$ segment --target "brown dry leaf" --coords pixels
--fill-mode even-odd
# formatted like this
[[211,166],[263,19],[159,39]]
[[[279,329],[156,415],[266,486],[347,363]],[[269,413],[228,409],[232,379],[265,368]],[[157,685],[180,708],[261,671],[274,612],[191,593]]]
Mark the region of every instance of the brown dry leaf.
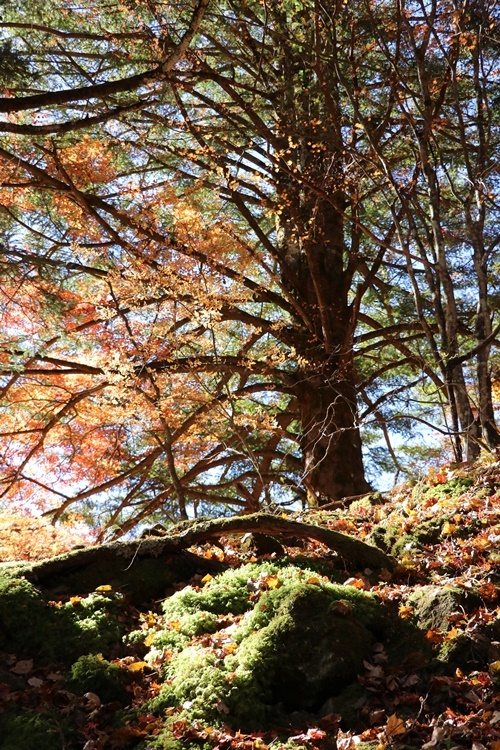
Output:
[[95,710],[101,706],[101,699],[96,693],[89,691],[82,696],[87,700],[87,710]]
[[11,669],[12,672],[19,675],[23,675],[27,674],[32,671],[33,667],[33,659],[29,659],[27,660],[21,660],[16,663]]
[[437,747],[440,743],[446,736],[446,730],[442,727],[438,727],[434,726],[432,734],[430,741],[426,743],[422,746],[421,750],[432,750]]
[[42,686],[44,681],[41,679],[36,677],[32,677],[27,680],[27,681],[29,685],[35,688],[38,688]]
[[456,525],[446,521],[443,525],[441,531],[441,532],[443,536],[449,536],[453,534],[456,530]]
[[441,631],[437,630],[429,629],[426,634],[426,639],[433,643],[438,643],[436,644],[442,643],[445,637],[443,633]]
[[344,732],[339,729],[336,740],[336,744],[337,750],[356,750],[358,744],[357,739],[350,731]]
[[337,614],[344,616],[352,612],[352,605],[344,600],[339,600],[332,606],[332,611]]
[[496,601],[498,594],[497,586],[490,582],[484,582],[479,585],[478,592],[481,597],[487,601],[492,602]]

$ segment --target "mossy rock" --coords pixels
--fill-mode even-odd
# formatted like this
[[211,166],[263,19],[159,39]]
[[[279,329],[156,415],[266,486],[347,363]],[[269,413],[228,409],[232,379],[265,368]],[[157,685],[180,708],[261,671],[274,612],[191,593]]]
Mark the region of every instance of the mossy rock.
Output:
[[455,671],[457,667],[465,674],[475,671],[488,671],[490,664],[500,658],[500,649],[498,645],[500,638],[500,617],[492,622],[476,628],[473,633],[459,633],[441,645],[438,656],[439,660],[448,666],[451,672]]
[[25,649],[29,646],[31,651],[40,651],[43,647],[45,638],[44,634],[48,617],[47,609],[39,593],[32,584],[25,580],[3,573],[0,577],[0,647],[4,650],[25,653],[29,653]]
[[339,692],[345,684],[355,680],[371,650],[373,635],[363,622],[363,614],[357,614],[355,604],[348,613],[344,603],[337,609],[339,601],[334,592],[319,587],[304,584],[287,592],[273,591],[268,593],[257,606],[250,621],[257,625],[261,608],[272,609],[272,616],[267,623],[242,641],[239,652],[239,669],[244,671],[251,670],[254,680],[268,696],[271,704],[283,703],[288,712],[300,710],[315,710],[328,696]]
[[380,524],[373,528],[371,533],[366,540],[370,543],[373,544],[386,553],[390,553],[394,545],[401,535],[401,527],[393,524],[386,525]]
[[391,552],[396,556],[400,555],[406,551],[415,551],[420,550],[426,545],[437,544],[440,540],[442,527],[446,519],[440,518],[438,519],[431,519],[414,526],[408,534],[401,535],[401,530],[399,530],[399,534],[395,540],[391,548]]
[[124,670],[104,659],[101,654],[89,654],[82,656],[72,665],[68,682],[68,686],[71,691],[81,695],[90,692],[95,693],[104,703],[116,701],[123,703],[127,703],[130,696],[123,685],[128,681],[128,676]]
[[100,561],[95,561],[76,571],[65,571],[64,573],[52,576],[46,591],[54,600],[67,594],[85,595],[91,593],[104,584],[110,585],[114,591],[122,593],[129,601],[138,604],[154,599],[161,598],[173,593],[178,583],[189,579],[197,572],[206,573],[208,567],[217,567],[216,561],[206,561],[186,551],[181,551],[166,561],[160,558],[149,558],[137,559],[131,562],[125,559],[106,560],[104,564]]
[[407,534],[401,534],[401,525],[390,524],[387,526],[381,524],[374,527],[367,540],[385,552],[398,556],[409,550],[415,551],[422,549],[423,545],[435,544],[440,541],[442,525],[446,519],[440,518],[438,519],[431,519],[415,525]]
[[429,629],[447,631],[451,626],[449,619],[451,614],[463,608],[468,612],[481,605],[481,598],[473,592],[466,591],[458,587],[427,585],[414,591],[405,599],[405,604],[413,608],[413,619],[417,626],[425,631]]
[[75,732],[59,717],[55,718],[52,714],[46,713],[23,711],[22,714],[10,712],[0,718],[0,750],[66,750],[69,746],[68,741]]
[[[200,590],[188,587],[165,602],[164,611],[167,622],[175,621],[175,628],[159,633],[154,640],[150,656],[152,660],[165,646],[174,653],[162,676],[166,684],[149,706],[149,710],[162,713],[168,708],[187,706],[187,719],[214,724],[226,723],[244,731],[288,721],[288,717],[299,712],[315,712],[328,696],[339,692],[349,682],[355,681],[371,651],[372,642],[378,635],[385,617],[385,609],[373,595],[322,580],[312,571],[292,566],[282,567],[272,563],[250,565],[219,575]],[[231,615],[245,615],[231,632],[231,647],[219,656],[211,646],[209,639],[199,637],[214,632],[218,618]]]
[[418,500],[424,497],[434,497],[438,499],[446,497],[454,498],[458,498],[474,485],[475,479],[471,477],[460,477],[451,480],[445,483],[429,486],[417,485],[413,491],[413,499]]
[[0,648],[23,656],[31,656],[42,662],[71,662],[83,653],[104,652],[121,639],[124,627],[120,619],[123,603],[123,596],[111,592],[104,594],[95,592],[86,597],[77,597],[59,606],[52,605],[29,581],[3,574],[0,578]]

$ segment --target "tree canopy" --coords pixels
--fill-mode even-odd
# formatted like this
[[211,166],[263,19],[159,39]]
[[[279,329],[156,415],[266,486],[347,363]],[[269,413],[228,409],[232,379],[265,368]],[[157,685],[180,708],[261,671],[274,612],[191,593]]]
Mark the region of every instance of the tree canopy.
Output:
[[114,3],[50,1],[2,7],[3,95],[0,99],[1,355],[2,435],[0,478],[3,501],[36,504],[60,517],[71,507],[89,512],[97,524],[126,531],[154,514],[173,519],[199,513],[250,511],[298,501],[323,504],[369,491],[363,463],[371,476],[382,470],[405,472],[409,465],[400,447],[418,427],[439,432],[458,462],[499,446],[494,394],[499,231],[499,10],[494,0],[360,0],[322,4],[316,0],[209,0],[171,4],[153,0]]

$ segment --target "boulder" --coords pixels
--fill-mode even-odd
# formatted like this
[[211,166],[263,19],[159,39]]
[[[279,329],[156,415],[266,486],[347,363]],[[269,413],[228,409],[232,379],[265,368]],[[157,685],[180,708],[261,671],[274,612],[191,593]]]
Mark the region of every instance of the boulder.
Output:
[[412,607],[414,620],[419,628],[446,631],[451,628],[450,616],[458,611],[469,611],[481,605],[481,599],[477,594],[458,587],[450,586],[444,586],[426,585],[412,592],[405,601],[406,605]]

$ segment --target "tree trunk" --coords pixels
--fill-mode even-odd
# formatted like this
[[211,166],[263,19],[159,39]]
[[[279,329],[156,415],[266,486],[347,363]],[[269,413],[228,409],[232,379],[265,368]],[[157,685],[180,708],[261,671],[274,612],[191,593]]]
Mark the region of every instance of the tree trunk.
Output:
[[474,414],[471,408],[470,401],[464,377],[462,365],[459,365],[453,368],[451,375],[456,399],[458,415],[460,423],[461,431],[464,440],[466,451],[466,462],[473,462],[479,457],[481,449],[478,440],[480,436],[479,420],[475,419]]
[[297,385],[297,392],[302,426],[301,445],[304,463],[304,480],[310,505],[315,505],[371,491],[370,485],[365,481],[360,433],[356,421],[356,397],[354,385],[352,381],[334,379],[330,380],[320,375],[304,373],[304,379]]

